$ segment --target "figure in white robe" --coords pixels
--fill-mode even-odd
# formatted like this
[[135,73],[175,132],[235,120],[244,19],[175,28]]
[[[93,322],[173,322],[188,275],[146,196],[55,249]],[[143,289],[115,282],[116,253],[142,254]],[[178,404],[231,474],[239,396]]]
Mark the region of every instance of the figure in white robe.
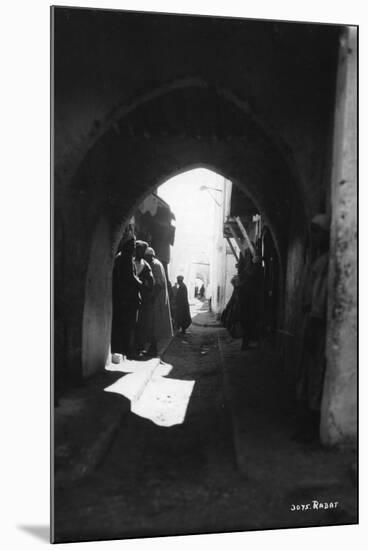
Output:
[[150,246],[145,253],[145,258],[151,268],[154,279],[154,284],[151,296],[151,304],[149,320],[149,340],[150,342],[149,355],[158,355],[158,344],[160,340],[173,336],[168,290],[166,276],[164,268],[160,261],[156,257],[153,249]]

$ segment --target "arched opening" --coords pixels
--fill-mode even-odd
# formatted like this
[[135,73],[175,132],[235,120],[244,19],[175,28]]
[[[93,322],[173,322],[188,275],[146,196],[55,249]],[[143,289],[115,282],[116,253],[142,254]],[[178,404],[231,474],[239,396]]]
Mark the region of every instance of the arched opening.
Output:
[[[270,139],[246,112],[226,95],[209,86],[194,87],[190,86],[172,90],[170,89],[130,111],[112,124],[88,152],[73,178],[70,192],[74,198],[69,215],[82,211],[80,233],[85,235],[85,248],[77,251],[78,264],[85,267],[78,280],[81,286],[86,279],[89,252],[93,228],[102,215],[106,216],[109,224],[110,246],[111,254],[115,253],[123,228],[144,198],[170,177],[200,166],[212,170],[231,181],[243,196],[248,196],[261,214],[271,233],[278,254],[280,271],[280,287],[290,284],[285,279],[285,269],[290,233],[296,244],[305,230],[303,203],[295,179],[290,170],[289,163]],[[79,299],[79,312],[75,317],[75,322],[87,327],[82,321],[84,309],[89,300],[88,291],[85,296],[86,304]],[[84,374],[91,371],[80,363],[74,367]],[[105,270],[112,270],[110,258],[105,260]],[[72,255],[68,268],[75,274]],[[106,327],[106,319],[101,319],[102,326]],[[82,341],[87,342],[89,337],[83,336]],[[106,343],[101,342],[101,347],[106,348]],[[300,260],[296,256],[295,265]],[[284,319],[286,324],[291,321]]]

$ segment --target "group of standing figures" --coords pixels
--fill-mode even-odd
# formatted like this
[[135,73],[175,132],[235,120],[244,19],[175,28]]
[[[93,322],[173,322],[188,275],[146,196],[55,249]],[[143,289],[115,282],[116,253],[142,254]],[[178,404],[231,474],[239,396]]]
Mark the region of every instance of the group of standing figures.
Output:
[[[325,347],[326,343],[327,313],[327,288],[329,257],[329,229],[330,221],[328,215],[321,213],[312,217],[309,228],[309,244],[307,248],[302,287],[302,324],[300,328],[299,345],[300,352],[296,365],[296,420],[297,428],[293,439],[308,442],[318,439],[320,422],[322,398],[326,365]],[[248,248],[240,257],[237,267],[237,274],[231,279],[234,289],[231,297],[222,315],[222,322],[233,338],[242,338],[242,350],[257,347],[262,333],[261,327],[260,302],[263,273],[259,256],[251,254]]]
[[168,285],[164,268],[162,264],[155,256],[154,250],[144,241],[136,240],[133,230],[129,227],[123,235],[115,260],[113,272],[113,308],[111,342],[112,361],[116,363],[120,361],[120,355],[129,359],[138,359],[147,356],[157,356],[159,342],[173,335],[173,325],[171,311],[174,302],[170,298],[176,296],[174,324],[184,332],[191,322],[186,288],[183,282],[183,278],[179,276],[176,285],[172,288]]

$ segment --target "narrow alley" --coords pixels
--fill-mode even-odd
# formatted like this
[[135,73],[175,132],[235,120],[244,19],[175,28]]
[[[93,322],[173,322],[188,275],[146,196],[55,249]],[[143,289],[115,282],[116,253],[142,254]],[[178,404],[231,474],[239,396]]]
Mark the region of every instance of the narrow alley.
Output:
[[353,25],[323,24],[57,7],[52,9],[54,84],[54,217],[52,415],[52,542],[58,542],[252,530],[357,523],[357,411],[357,83],[358,29]]
[[[356,514],[356,495],[349,469],[353,459],[351,451],[332,453],[318,445],[307,447],[292,441],[292,419],[288,418],[287,402],[283,408],[282,374],[275,354],[262,350],[239,351],[239,341],[230,339],[224,328],[198,325],[210,320],[208,313],[198,313],[188,334],[174,337],[163,358],[164,363],[173,366],[167,378],[195,382],[183,423],[170,427],[161,426],[127,411],[95,471],[86,477],[56,488],[56,518],[59,541],[83,540],[237,530],[291,526],[350,523]],[[292,512],[292,506],[314,501],[331,504],[337,502],[336,508]],[[159,374],[154,374],[143,393],[149,391],[149,386]]]

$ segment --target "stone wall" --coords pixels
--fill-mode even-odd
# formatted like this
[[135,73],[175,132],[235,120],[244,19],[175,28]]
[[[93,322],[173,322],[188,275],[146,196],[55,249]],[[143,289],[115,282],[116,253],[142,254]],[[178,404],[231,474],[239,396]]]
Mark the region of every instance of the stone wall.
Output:
[[329,290],[327,354],[327,368],[324,391],[321,435],[324,442],[330,444],[336,444],[356,441],[357,435],[357,29],[349,26],[341,37],[340,53],[337,86],[331,190],[331,208],[332,216],[330,250]]

